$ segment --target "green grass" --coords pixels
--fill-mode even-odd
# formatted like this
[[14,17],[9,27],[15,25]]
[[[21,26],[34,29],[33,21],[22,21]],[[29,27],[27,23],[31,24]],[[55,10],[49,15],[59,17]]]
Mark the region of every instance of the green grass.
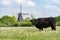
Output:
[[51,28],[47,28],[43,30],[45,31],[40,31],[34,27],[24,27],[26,28],[22,27],[0,27],[0,40],[60,40],[60,26],[59,28],[58,26],[56,31],[51,31]]

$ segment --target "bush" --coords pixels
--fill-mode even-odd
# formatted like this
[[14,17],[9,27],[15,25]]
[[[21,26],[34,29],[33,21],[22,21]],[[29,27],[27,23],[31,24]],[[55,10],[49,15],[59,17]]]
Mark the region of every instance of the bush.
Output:
[[32,26],[31,22],[23,22],[22,21],[21,26]]
[[21,26],[20,22],[15,22],[17,23],[13,24],[13,26]]
[[55,24],[58,26],[60,26],[60,21]]
[[7,25],[3,23],[0,22],[0,27],[6,27]]

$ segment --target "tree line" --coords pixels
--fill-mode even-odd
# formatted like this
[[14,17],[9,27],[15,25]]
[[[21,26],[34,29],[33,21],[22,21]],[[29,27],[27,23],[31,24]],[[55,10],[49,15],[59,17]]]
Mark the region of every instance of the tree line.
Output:
[[8,16],[6,15],[0,18],[0,26],[4,26],[2,27],[7,26],[7,27],[18,26],[32,26],[32,25],[29,18],[24,19],[24,21],[22,22],[18,22],[16,17],[14,16]]
[[[8,16],[6,15],[0,18],[0,28],[2,25],[2,27],[6,26],[6,27],[19,26],[32,26],[31,21],[30,23],[30,18],[25,18],[23,22],[18,22],[16,17],[14,15],[12,16]],[[60,26],[60,16],[56,16],[55,19],[56,17],[56,25],[59,26]],[[31,17],[34,18],[33,14]]]

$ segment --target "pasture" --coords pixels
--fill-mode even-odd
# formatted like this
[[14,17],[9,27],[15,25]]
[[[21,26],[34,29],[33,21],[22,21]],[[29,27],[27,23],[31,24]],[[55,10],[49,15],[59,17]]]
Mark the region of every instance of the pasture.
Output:
[[39,31],[37,28],[33,27],[0,27],[0,40],[60,40],[60,27],[57,26],[57,30],[56,31],[52,31],[51,28],[47,28],[43,30],[45,31]]

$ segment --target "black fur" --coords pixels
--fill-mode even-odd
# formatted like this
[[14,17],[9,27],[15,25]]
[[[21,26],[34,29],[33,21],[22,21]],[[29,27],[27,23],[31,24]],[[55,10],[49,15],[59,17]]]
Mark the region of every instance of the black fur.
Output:
[[36,28],[40,29],[38,30],[43,30],[43,28],[51,27],[52,30],[56,30],[56,19],[54,17],[51,17],[47,18],[41,18],[29,20],[33,23],[32,24],[36,26]]

